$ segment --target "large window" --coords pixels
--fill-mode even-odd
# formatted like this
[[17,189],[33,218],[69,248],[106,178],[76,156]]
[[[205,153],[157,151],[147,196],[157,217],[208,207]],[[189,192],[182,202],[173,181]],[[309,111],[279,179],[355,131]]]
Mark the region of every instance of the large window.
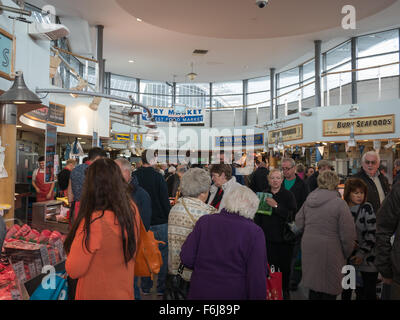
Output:
[[236,81],[234,82],[213,83],[213,107],[216,108],[220,107],[239,106],[243,105],[243,81]]
[[210,107],[209,98],[209,87],[210,87],[209,83],[199,84],[200,83],[192,84],[185,83],[183,84],[176,84],[176,104],[182,104],[188,107],[205,108]]
[[172,87],[164,82],[155,82],[151,81],[141,80],[140,83],[140,94],[141,102],[146,105],[150,106],[169,107],[172,105]]
[[334,68],[347,62],[351,61],[351,41],[348,41],[333,49],[328,51],[326,54],[326,64],[327,64],[326,68],[328,72]]
[[136,79],[135,78],[123,76],[119,75],[111,74],[111,78],[110,89],[111,95],[120,96],[120,97],[129,98],[129,96],[133,96],[135,99],[135,94],[137,91]]
[[287,103],[292,102],[298,100],[301,93],[300,90],[294,90],[299,87],[299,80],[300,82],[299,73],[299,68],[297,67],[292,69],[279,73],[278,79],[279,79],[277,86],[278,90],[277,89],[278,102],[277,100],[278,105]]
[[[357,68],[364,68],[387,64],[399,61],[399,30],[391,30],[389,31],[363,36],[357,39]],[[394,76],[399,75],[399,68],[397,63],[392,65],[379,68],[375,68],[359,71],[357,75],[357,80],[362,80],[373,79],[381,77]]]
[[[270,98],[270,76],[265,76],[267,77],[263,77],[251,79],[248,80],[248,94],[247,96],[249,108],[265,107],[271,104],[267,102]],[[258,105],[251,106],[256,103]]]

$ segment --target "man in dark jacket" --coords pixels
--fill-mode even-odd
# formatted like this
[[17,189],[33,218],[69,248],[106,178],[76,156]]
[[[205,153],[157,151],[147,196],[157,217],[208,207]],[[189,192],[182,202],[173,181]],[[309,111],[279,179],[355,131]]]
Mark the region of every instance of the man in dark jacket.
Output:
[[317,165],[318,171],[317,171],[307,179],[307,185],[310,193],[316,189],[318,188],[317,177],[318,179],[319,174],[326,170],[331,170],[331,165],[329,161],[327,160],[320,160]]
[[[383,202],[381,207],[377,214],[376,247],[376,253],[375,266],[381,274],[383,278],[383,284],[391,286],[390,299],[393,300],[400,300],[400,252],[398,249],[400,245],[400,217],[400,184],[396,184]],[[391,237],[396,234],[393,245],[391,243]]]
[[[131,196],[138,208],[140,216],[146,231],[148,231],[150,227],[152,211],[151,210],[151,199],[148,193],[141,187],[139,185],[136,177],[132,175],[132,167],[130,163],[127,159],[123,158],[119,158],[115,160],[115,161],[120,168],[123,176],[126,182],[130,185],[131,189]],[[134,277],[134,294],[136,300],[141,300],[140,293],[138,283],[138,277]]]
[[[304,181],[296,174],[296,165],[295,161],[291,158],[284,158],[281,162],[282,171],[285,178],[283,184],[286,190],[290,191],[295,196],[297,209],[296,212],[301,208],[309,193],[308,188]],[[302,274],[301,275],[301,270],[296,270],[296,263],[299,259],[301,243],[301,236],[296,241],[293,251],[293,255],[291,265],[290,289],[294,291],[297,290],[298,284],[300,283]],[[293,219],[296,217],[292,217]]]
[[[147,191],[151,198],[152,206],[152,213],[150,230],[154,232],[154,235],[157,240],[165,242],[165,244],[160,244],[159,246],[162,256],[163,264],[158,275],[157,286],[157,295],[163,295],[165,287],[165,283],[168,266],[168,218],[171,206],[169,202],[167,185],[163,176],[151,166],[157,163],[157,159],[154,150],[144,150],[141,157],[143,165],[132,174],[137,178],[139,185]],[[141,280],[141,286],[143,294],[150,294],[150,291],[153,286],[153,281],[148,277],[143,277]]]
[[380,159],[379,154],[374,151],[369,151],[363,155],[361,162],[362,167],[358,173],[352,176],[353,177],[362,179],[367,185],[368,191],[366,201],[370,203],[373,207],[375,213],[377,213],[380,207],[386,196],[390,192],[390,187],[387,178],[379,172]]
[[251,190],[256,193],[265,191],[268,187],[268,176],[269,172],[268,165],[268,160],[263,158],[260,162],[257,158],[256,163],[257,168],[254,172],[251,177],[250,185],[249,186]]
[[396,174],[393,180],[393,184],[391,185],[395,185],[395,184],[400,181],[400,159],[396,159],[394,162],[394,170],[396,173]]

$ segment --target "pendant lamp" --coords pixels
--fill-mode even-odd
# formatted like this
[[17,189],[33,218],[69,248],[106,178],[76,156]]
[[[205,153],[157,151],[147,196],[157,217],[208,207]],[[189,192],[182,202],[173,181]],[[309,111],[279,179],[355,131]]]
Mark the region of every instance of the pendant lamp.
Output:
[[12,104],[23,105],[28,104],[32,105],[41,104],[42,102],[37,95],[28,89],[26,85],[24,80],[22,71],[17,71],[15,75],[14,83],[9,90],[3,93],[0,97],[0,104]]

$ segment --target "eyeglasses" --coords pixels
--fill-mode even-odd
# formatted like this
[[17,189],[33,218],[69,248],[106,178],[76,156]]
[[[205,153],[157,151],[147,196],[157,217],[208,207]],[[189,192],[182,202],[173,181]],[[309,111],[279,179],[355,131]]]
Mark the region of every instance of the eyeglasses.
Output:
[[376,161],[371,161],[365,160],[365,162],[368,166],[370,164],[374,165],[378,162]]
[[283,172],[284,171],[289,170],[295,167],[282,167]]

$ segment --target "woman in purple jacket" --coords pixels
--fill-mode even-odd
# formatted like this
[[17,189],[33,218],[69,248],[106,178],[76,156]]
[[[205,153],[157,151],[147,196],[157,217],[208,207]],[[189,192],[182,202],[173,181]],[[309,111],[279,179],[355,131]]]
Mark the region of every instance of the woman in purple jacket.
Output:
[[215,300],[219,299],[230,300],[266,300],[266,292],[267,260],[264,231],[254,223],[253,219],[258,207],[259,201],[257,196],[248,188],[241,185],[226,196],[225,207],[220,213],[202,216],[197,222],[193,230],[189,235],[182,247],[180,257],[183,265],[193,270],[189,292],[187,300]]

